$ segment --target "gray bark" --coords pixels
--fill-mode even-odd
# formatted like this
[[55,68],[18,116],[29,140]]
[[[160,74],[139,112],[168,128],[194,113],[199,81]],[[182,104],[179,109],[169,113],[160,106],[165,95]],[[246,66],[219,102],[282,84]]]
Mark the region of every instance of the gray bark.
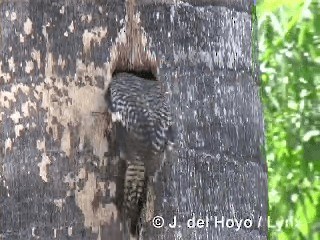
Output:
[[[142,239],[267,239],[267,169],[262,149],[263,139],[263,125],[262,110],[258,92],[256,61],[253,57],[251,32],[252,22],[250,1],[207,1],[143,0],[135,2],[104,0],[78,1],[74,0],[60,1],[21,0],[17,1],[2,1],[0,9],[0,106],[1,110],[0,121],[0,236],[5,239],[124,239],[118,214],[112,200],[115,193],[116,163],[108,156],[111,151],[106,136],[111,122],[104,113],[106,109],[103,96],[114,70],[146,70],[154,73],[167,91],[174,119],[176,133],[176,145],[174,151],[166,153],[166,162],[154,181],[148,194],[148,202],[143,214]],[[243,221],[240,228],[223,226],[219,221],[216,227],[214,221],[224,219],[224,225],[233,223],[230,219],[253,221],[252,227],[245,227]],[[208,219],[208,225],[201,228],[187,228],[187,222],[191,217]],[[164,227],[157,229],[152,224],[154,216],[161,216],[164,220]],[[168,227],[176,215],[178,227],[173,228]]]

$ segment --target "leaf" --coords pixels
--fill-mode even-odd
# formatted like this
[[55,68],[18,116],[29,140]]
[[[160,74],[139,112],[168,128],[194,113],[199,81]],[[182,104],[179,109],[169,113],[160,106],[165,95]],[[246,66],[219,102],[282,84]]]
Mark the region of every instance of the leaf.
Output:
[[294,8],[298,5],[302,4],[305,1],[303,0],[281,0],[283,1],[275,0],[266,0],[262,2],[260,3],[262,4],[258,4],[258,11],[267,12],[274,12],[278,10],[280,8],[284,6],[285,6],[288,8]]
[[305,142],[307,142],[313,137],[315,137],[320,135],[320,130],[310,130],[312,131],[308,131],[303,137],[303,141]]

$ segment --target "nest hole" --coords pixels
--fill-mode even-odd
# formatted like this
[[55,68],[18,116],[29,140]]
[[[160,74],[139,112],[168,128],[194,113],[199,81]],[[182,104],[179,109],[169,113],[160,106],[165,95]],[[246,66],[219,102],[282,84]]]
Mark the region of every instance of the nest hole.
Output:
[[126,70],[118,70],[116,69],[112,74],[112,78],[116,76],[117,74],[122,73],[129,73],[141,78],[148,80],[156,81],[156,75],[150,70]]

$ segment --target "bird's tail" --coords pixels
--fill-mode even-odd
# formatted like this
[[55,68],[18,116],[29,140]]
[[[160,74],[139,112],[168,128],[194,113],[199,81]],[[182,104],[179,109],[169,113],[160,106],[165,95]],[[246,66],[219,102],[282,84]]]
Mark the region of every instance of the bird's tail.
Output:
[[139,227],[141,211],[144,205],[145,201],[146,180],[145,173],[145,166],[142,161],[135,161],[130,163],[129,162],[126,172],[125,182],[124,195],[124,202],[126,217],[129,221],[130,233],[135,236],[139,234]]

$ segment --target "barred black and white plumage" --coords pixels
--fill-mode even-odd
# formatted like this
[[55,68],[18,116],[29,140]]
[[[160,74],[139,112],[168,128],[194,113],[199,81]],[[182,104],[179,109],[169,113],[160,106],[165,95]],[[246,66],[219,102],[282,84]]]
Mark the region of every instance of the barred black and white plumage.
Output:
[[[141,210],[145,201],[146,186],[149,178],[154,175],[161,165],[162,155],[169,142],[173,142],[172,121],[170,112],[159,81],[145,79],[129,73],[118,73],[112,80],[105,95],[105,99],[108,106],[108,111],[112,114],[112,118],[115,132],[115,141],[118,148],[120,158],[123,162],[119,165],[124,166],[123,175],[123,196],[119,197],[121,199],[118,207],[125,211],[125,217],[130,219],[130,233],[136,235],[138,232],[138,224]],[[121,194],[121,189],[117,189]]]

